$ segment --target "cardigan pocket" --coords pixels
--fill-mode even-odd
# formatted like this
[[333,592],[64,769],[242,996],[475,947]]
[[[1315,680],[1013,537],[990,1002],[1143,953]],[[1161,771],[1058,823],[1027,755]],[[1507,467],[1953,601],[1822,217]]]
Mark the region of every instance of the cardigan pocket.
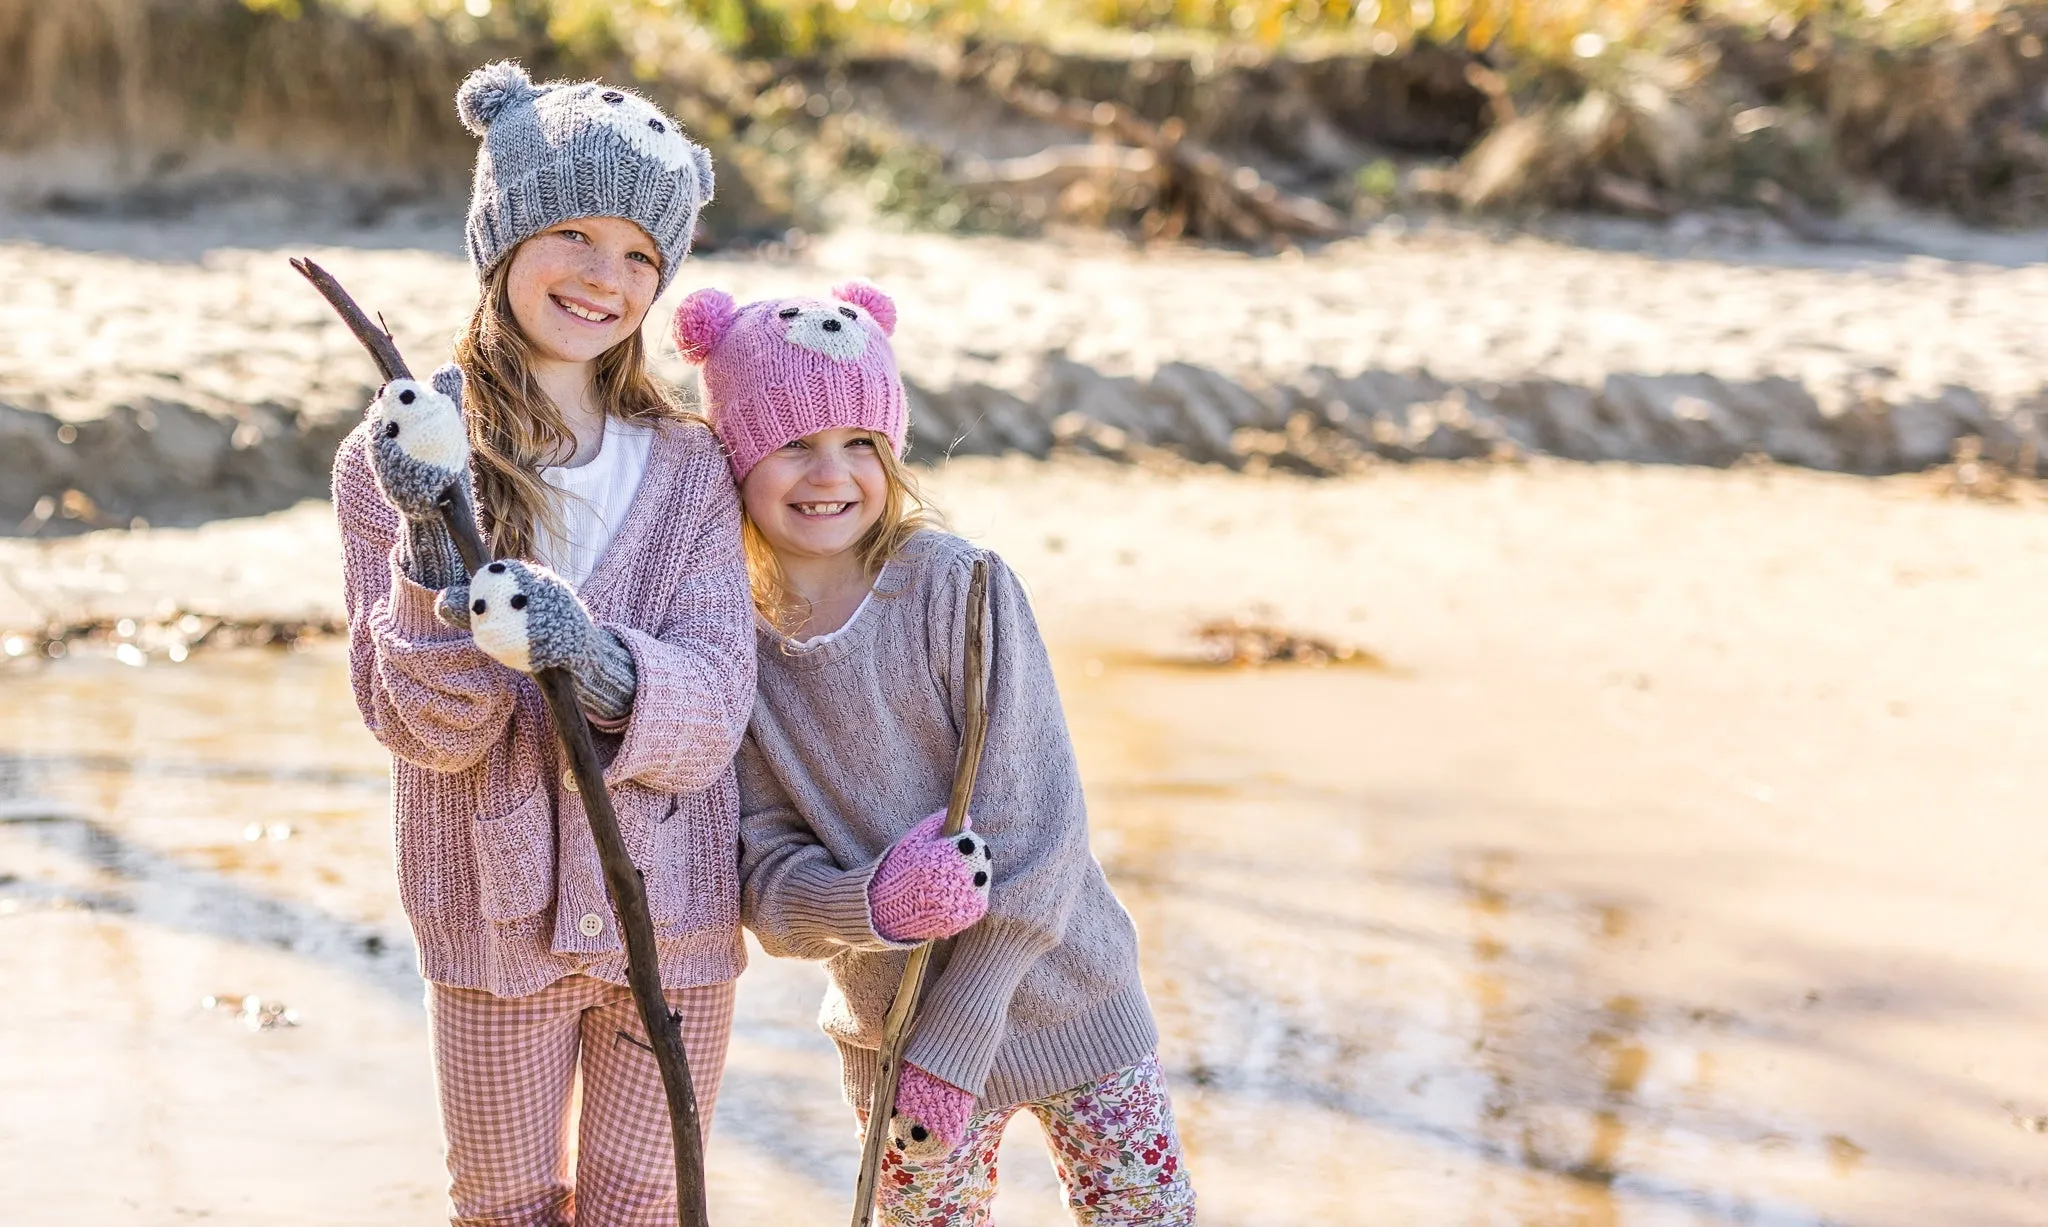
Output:
[[555,888],[555,835],[550,800],[544,787],[498,817],[476,819],[473,823],[476,857],[480,886],[479,911],[485,919],[495,922],[518,920],[539,912],[553,899]]
[[658,930],[670,930],[688,915],[691,896],[688,883],[689,852],[686,841],[688,823],[677,821],[683,800],[680,795],[654,797],[650,824],[645,832],[648,847],[643,872],[647,883],[651,918]]
[[648,875],[657,928],[667,935],[699,930],[739,927],[739,911],[737,791],[733,776],[728,773],[723,783],[701,793],[676,795],[668,800],[663,819],[654,829],[652,862]]

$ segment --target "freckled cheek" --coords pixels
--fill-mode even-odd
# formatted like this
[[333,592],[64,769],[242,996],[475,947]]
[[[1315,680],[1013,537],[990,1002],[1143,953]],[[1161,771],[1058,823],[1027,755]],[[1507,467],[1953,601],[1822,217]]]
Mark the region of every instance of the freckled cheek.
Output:
[[[619,322],[623,331],[630,331],[639,327],[644,320],[652,299],[651,292],[637,292],[626,296],[625,308]],[[651,291],[651,283],[646,290]]]
[[880,460],[874,453],[868,452],[852,466],[852,475],[862,497],[861,518],[864,527],[878,520],[884,511],[887,492],[887,479]]
[[523,265],[515,264],[508,279],[507,293],[515,319],[521,326],[529,331],[556,323],[549,316],[551,287],[559,278],[558,271],[548,266],[547,262],[536,260]]
[[542,244],[537,240],[530,240],[513,254],[508,276],[509,290],[515,298],[545,294],[548,286],[561,277],[565,270],[553,249],[553,243]]
[[524,292],[515,287],[508,296],[514,320],[529,338],[557,323],[547,316],[548,299],[545,291],[537,288]]
[[770,523],[788,514],[786,505],[793,482],[788,474],[781,471],[782,466],[776,465],[773,457],[756,464],[741,485],[741,501],[749,516],[758,524]]
[[625,294],[629,302],[636,311],[643,311],[652,303],[660,277],[658,269],[650,264],[635,261],[630,262]]

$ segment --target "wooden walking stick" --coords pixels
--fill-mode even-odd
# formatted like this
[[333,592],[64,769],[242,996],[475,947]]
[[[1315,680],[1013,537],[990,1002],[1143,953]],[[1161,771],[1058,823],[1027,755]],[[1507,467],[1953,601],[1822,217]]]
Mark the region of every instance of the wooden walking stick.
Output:
[[[583,802],[602,865],[608,894],[625,943],[629,984],[647,1032],[666,1093],[674,1143],[680,1227],[708,1227],[701,1126],[678,1019],[669,1009],[661,986],[655,937],[641,874],[625,848],[586,717],[575,697],[573,678],[564,668],[549,668],[535,674]],[[374,324],[333,277],[309,259],[290,261],[325,297],[372,356],[386,382],[412,376],[388,332]],[[476,523],[465,482],[458,479],[443,493],[437,504],[468,572],[475,576],[491,559]]]
[[[885,1021],[875,1085],[872,1089],[852,1221],[853,1227],[869,1227],[872,1221],[882,1159],[901,1076],[903,1055],[910,1039],[934,944],[928,942],[911,951]],[[986,668],[983,634],[986,619],[988,574],[985,559],[973,563],[967,607],[963,661],[965,716],[943,831],[946,838],[960,835],[967,818],[986,733]]]

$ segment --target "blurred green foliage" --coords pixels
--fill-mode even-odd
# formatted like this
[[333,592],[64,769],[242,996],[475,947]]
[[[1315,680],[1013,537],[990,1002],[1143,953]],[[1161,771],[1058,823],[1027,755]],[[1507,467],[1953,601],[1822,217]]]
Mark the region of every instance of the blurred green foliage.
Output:
[[1639,47],[1654,47],[1687,22],[1709,20],[1765,34],[1803,25],[1835,37],[1897,47],[1978,33],[2014,5],[2038,6],[2043,0],[241,0],[250,8],[295,17],[311,6],[369,14],[396,21],[432,20],[476,32],[546,36],[574,54],[629,50],[639,32],[654,24],[684,23],[702,31],[725,52],[752,59],[977,36],[1031,40],[1155,38],[1276,47],[1351,43],[1389,52],[1415,38],[1487,48],[1532,61],[1582,60]]
[[[335,19],[402,28],[423,51],[413,111],[391,108],[393,131],[423,130],[444,113],[447,79],[485,55],[518,55],[547,76],[608,76],[638,82],[712,147],[752,197],[725,211],[742,229],[789,217],[807,228],[851,199],[876,212],[945,228],[1002,228],[1013,223],[1008,194],[968,193],[948,179],[941,155],[912,133],[863,114],[845,88],[819,83],[848,69],[847,58],[905,56],[976,39],[1041,48],[1108,66],[1170,57],[1201,79],[1210,65],[1258,58],[1210,53],[1250,49],[1311,58],[1323,53],[1399,57],[1414,45],[1487,51],[1486,65],[1467,64],[1465,78],[1532,124],[1549,111],[1578,116],[1512,156],[1484,147],[1512,195],[1460,194],[1468,207],[1509,207],[1514,201],[1582,206],[1602,179],[1651,185],[1676,200],[1745,200],[1759,183],[1823,211],[1837,202],[1847,173],[1874,174],[1905,199],[1939,203],[1971,218],[2015,222],[2040,217],[2043,157],[2031,128],[1972,129],[1973,116],[2002,113],[2028,79],[1996,66],[2041,56],[2048,0],[214,0],[265,13],[268,26]],[[1390,160],[1361,165],[1332,190],[1362,214],[1394,207],[1403,191],[1402,173]],[[1763,107],[1742,63],[1782,75],[1819,74],[1811,92]],[[1753,58],[1734,45],[1752,38],[1760,47]],[[1730,132],[1737,111],[1757,122]],[[1933,43],[1931,54],[1895,54]]]

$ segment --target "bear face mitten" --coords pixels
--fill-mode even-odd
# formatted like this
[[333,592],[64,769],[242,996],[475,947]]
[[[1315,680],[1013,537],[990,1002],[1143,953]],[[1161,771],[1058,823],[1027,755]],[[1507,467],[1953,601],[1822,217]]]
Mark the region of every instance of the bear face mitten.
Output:
[[869,882],[868,897],[870,914],[876,933],[893,942],[916,942],[953,936],[971,926],[986,913],[992,881],[992,858],[986,841],[969,831],[950,837],[943,834],[944,810],[924,818],[889,849]]
[[402,516],[404,529],[395,545],[399,565],[409,578],[429,589],[444,589],[461,582],[466,573],[439,509],[439,500],[452,484],[468,480],[469,443],[460,408],[464,381],[459,367],[449,364],[437,369],[426,384],[410,379],[393,380],[382,388],[369,407],[366,450],[375,483],[387,501]]
[[933,1075],[914,1064],[905,1063],[901,1073],[894,1112],[889,1124],[891,1145],[911,1161],[928,1161],[952,1154],[963,1141],[975,1108],[976,1096]]
[[616,723],[629,715],[638,678],[632,655],[613,631],[597,625],[568,582],[541,565],[512,560],[492,561],[469,581],[466,592],[468,624],[477,646],[495,660],[528,675],[552,668],[566,669],[572,676],[580,706],[599,721]]

